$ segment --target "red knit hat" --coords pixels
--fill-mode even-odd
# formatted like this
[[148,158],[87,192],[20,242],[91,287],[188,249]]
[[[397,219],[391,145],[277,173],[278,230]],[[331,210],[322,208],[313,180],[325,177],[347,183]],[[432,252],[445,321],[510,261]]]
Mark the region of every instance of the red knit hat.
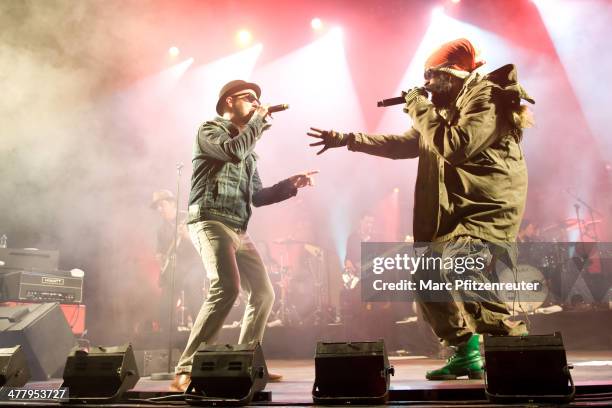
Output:
[[482,60],[476,61],[476,51],[470,41],[464,38],[460,38],[443,44],[429,56],[425,63],[425,72],[431,69],[443,71],[463,77],[467,77],[472,71],[486,63]]

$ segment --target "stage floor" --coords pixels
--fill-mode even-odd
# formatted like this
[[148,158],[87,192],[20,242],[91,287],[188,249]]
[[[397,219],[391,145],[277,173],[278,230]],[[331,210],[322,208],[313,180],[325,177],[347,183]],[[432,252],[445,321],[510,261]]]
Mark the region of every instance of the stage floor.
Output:
[[[424,379],[425,372],[440,366],[444,361],[418,356],[391,357],[390,362],[395,368],[395,375],[391,381],[391,388],[396,394],[409,397],[396,405],[425,406],[464,406],[497,406],[476,401],[475,396],[482,395],[483,380],[429,381]],[[308,405],[312,404],[311,392],[315,373],[313,360],[285,360],[271,359],[267,361],[269,370],[283,375],[283,381],[266,385],[266,390],[271,392],[272,403],[276,406]],[[577,386],[582,388],[599,386],[599,392],[612,389],[612,351],[567,352],[568,362],[574,365],[572,376]],[[147,377],[142,377],[130,394],[142,397],[168,391],[170,381],[154,381]],[[28,384],[26,388],[54,388],[62,384],[58,379],[46,382],[33,382]],[[570,406],[611,406],[612,399],[603,405],[593,402],[575,402]],[[112,406],[136,406],[133,404],[119,403]],[[20,406],[33,406],[38,404],[25,403]],[[140,400],[139,406],[147,406]],[[525,406],[524,403],[513,406]],[[473,400],[473,404],[466,403]]]

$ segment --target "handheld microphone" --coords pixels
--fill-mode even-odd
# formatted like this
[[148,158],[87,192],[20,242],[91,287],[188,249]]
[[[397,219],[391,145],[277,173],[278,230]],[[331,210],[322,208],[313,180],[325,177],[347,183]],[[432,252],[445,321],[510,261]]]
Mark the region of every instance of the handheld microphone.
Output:
[[273,113],[283,111],[288,109],[290,105],[286,104],[280,104],[278,105],[274,105],[269,107],[268,109],[268,113]]
[[377,102],[377,107],[384,107],[396,105],[403,104],[406,102],[404,96],[399,96],[401,97],[396,97],[382,100]]

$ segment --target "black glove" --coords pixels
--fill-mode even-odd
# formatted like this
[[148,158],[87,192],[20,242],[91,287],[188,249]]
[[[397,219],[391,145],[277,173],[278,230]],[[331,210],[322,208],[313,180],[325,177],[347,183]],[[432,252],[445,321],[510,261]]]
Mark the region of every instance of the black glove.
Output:
[[332,130],[326,131],[311,127],[311,131],[306,134],[319,139],[321,141],[310,144],[310,146],[324,146],[321,150],[317,152],[317,155],[321,154],[330,148],[342,147],[347,145],[349,140],[349,135],[338,132]]

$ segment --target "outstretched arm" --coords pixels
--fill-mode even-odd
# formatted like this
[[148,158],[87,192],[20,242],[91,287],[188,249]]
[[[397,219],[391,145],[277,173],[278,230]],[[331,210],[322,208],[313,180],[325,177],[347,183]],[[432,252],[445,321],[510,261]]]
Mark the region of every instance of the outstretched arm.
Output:
[[317,154],[321,154],[330,148],[345,146],[350,150],[393,159],[402,159],[418,157],[419,147],[419,133],[413,128],[402,135],[370,135],[363,133],[342,133],[331,130],[326,131],[310,127],[311,131],[307,133],[310,136],[321,140],[317,142],[310,144],[310,146],[324,146]]
[[264,188],[260,179],[257,169],[256,168],[253,178],[253,194],[252,201],[254,206],[257,207],[271,204],[285,200],[294,196],[297,194],[297,190],[306,186],[310,186],[314,185],[314,180],[312,176],[319,171],[313,171],[293,176],[286,179],[270,187]]

